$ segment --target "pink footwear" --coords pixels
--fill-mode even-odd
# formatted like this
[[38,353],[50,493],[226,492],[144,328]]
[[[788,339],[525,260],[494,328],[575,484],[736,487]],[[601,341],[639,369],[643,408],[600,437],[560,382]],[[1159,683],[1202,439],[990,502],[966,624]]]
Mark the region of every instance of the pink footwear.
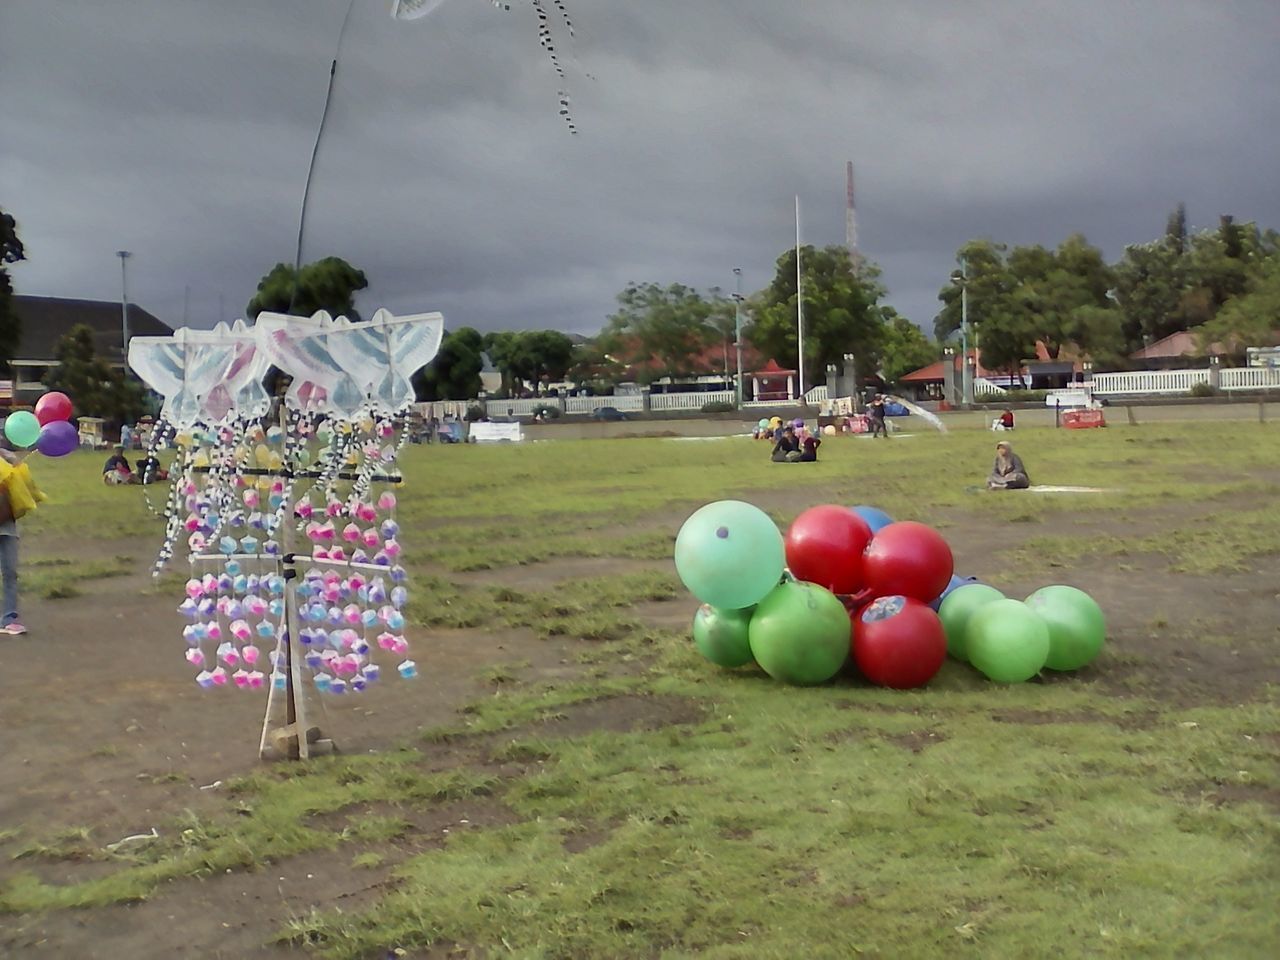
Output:
[[4,626],[3,631],[7,634],[15,636],[22,635],[27,633],[27,628],[18,621],[14,621]]

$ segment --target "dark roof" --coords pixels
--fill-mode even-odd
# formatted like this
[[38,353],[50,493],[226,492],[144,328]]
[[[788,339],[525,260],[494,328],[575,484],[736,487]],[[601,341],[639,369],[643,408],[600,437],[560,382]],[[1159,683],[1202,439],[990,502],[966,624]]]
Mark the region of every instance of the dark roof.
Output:
[[[49,361],[53,360],[56,343],[77,324],[89,326],[94,332],[95,347],[98,355],[112,362],[119,362],[121,357],[122,318],[120,302],[69,299],[31,296],[14,296],[12,303],[22,325],[20,341],[13,360]],[[130,302],[128,311],[130,336],[164,336],[173,332],[170,327],[142,308]]]

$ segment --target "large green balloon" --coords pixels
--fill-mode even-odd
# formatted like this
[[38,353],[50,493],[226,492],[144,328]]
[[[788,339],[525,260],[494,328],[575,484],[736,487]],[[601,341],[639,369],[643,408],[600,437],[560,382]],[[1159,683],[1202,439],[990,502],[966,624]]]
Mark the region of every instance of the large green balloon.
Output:
[[1091,662],[1101,650],[1106,636],[1105,618],[1098,604],[1085,592],[1067,585],[1050,585],[1037,590],[1027,598],[1026,604],[1045,621],[1049,629],[1050,649],[1046,664],[1047,668],[1058,671],[1075,670]]
[[1002,683],[1019,683],[1034,677],[1044,666],[1050,650],[1049,628],[1042,618],[1022,602],[1011,599],[999,599],[981,606],[971,617],[965,632],[966,649],[971,663],[991,680]]
[[14,447],[26,449],[34,445],[38,441],[40,430],[40,425],[36,416],[27,411],[18,411],[9,415],[4,422],[5,435]]
[[749,628],[750,649],[759,665],[773,678],[790,684],[809,685],[825,682],[838,672],[850,654],[851,621],[847,610],[838,598],[825,588],[811,583],[790,580],[777,586],[761,601],[751,618]]
[[968,661],[965,634],[971,618],[975,612],[987,604],[1005,598],[999,590],[986,584],[970,583],[956,588],[943,599],[938,612],[946,633],[948,655],[962,661]]
[[753,608],[738,610],[721,610],[704,604],[698,610],[694,618],[692,631],[695,645],[701,654],[709,661],[723,667],[738,667],[752,661],[748,630]]
[[727,500],[705,505],[686,520],[678,533],[674,554],[677,572],[688,589],[702,602],[721,609],[741,609],[754,605],[779,583],[784,567],[785,559],[783,538],[775,523],[762,510],[746,502]]

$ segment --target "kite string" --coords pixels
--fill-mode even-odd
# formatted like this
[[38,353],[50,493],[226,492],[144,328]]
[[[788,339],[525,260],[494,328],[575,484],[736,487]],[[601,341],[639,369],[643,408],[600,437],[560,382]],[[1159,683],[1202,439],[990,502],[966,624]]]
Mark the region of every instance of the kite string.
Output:
[[356,0],[350,0],[340,30],[331,66],[322,114],[310,158],[304,189],[297,240],[293,284],[288,313],[292,314],[298,298],[301,264],[307,209],[318,152],[329,113],[339,59],[343,42]]

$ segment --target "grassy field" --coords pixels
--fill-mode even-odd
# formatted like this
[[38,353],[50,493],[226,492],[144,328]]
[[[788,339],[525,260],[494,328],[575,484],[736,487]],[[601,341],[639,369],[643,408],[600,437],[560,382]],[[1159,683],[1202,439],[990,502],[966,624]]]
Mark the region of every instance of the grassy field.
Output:
[[[408,449],[400,521],[416,588],[417,661],[430,669],[432,631],[521,631],[530,646],[472,670],[486,686],[447,726],[422,729],[370,756],[346,756],[249,772],[197,811],[174,803],[155,843],[110,851],[90,823],[1,824],[0,847],[11,859],[0,892],[0,912],[87,925],[111,905],[175,896],[201,876],[253,874],[300,858],[368,891],[344,907],[319,901],[259,938],[336,960],[405,956],[630,957],[1271,957],[1279,940],[1280,854],[1275,563],[1280,550],[1280,427],[1254,424],[1165,425],[1074,432],[1030,429],[1012,437],[1037,483],[1102,487],[1106,492],[1072,495],[979,493],[995,440],[977,431],[826,443],[818,465],[771,465],[764,445],[744,440],[622,440]],[[1100,597],[1111,626],[1108,649],[1091,669],[1041,682],[999,688],[952,661],[925,691],[872,689],[851,675],[814,689],[785,688],[752,669],[721,671],[698,658],[684,627],[694,608],[668,562],[676,531],[692,508],[728,496],[755,501],[783,524],[812,503],[876,503],[895,516],[935,523],[953,543],[960,573],[974,572],[1019,596],[1044,582],[1078,583]],[[101,488],[87,456],[38,466],[56,500],[23,528],[34,553],[26,588],[71,605],[86,579],[111,577],[150,561],[134,554],[138,537],[159,535],[138,491]],[[530,669],[541,644],[570,642],[572,661],[553,678]],[[39,867],[71,864],[71,880],[53,883]],[[155,671],[178,671],[172,658],[156,660]]]

